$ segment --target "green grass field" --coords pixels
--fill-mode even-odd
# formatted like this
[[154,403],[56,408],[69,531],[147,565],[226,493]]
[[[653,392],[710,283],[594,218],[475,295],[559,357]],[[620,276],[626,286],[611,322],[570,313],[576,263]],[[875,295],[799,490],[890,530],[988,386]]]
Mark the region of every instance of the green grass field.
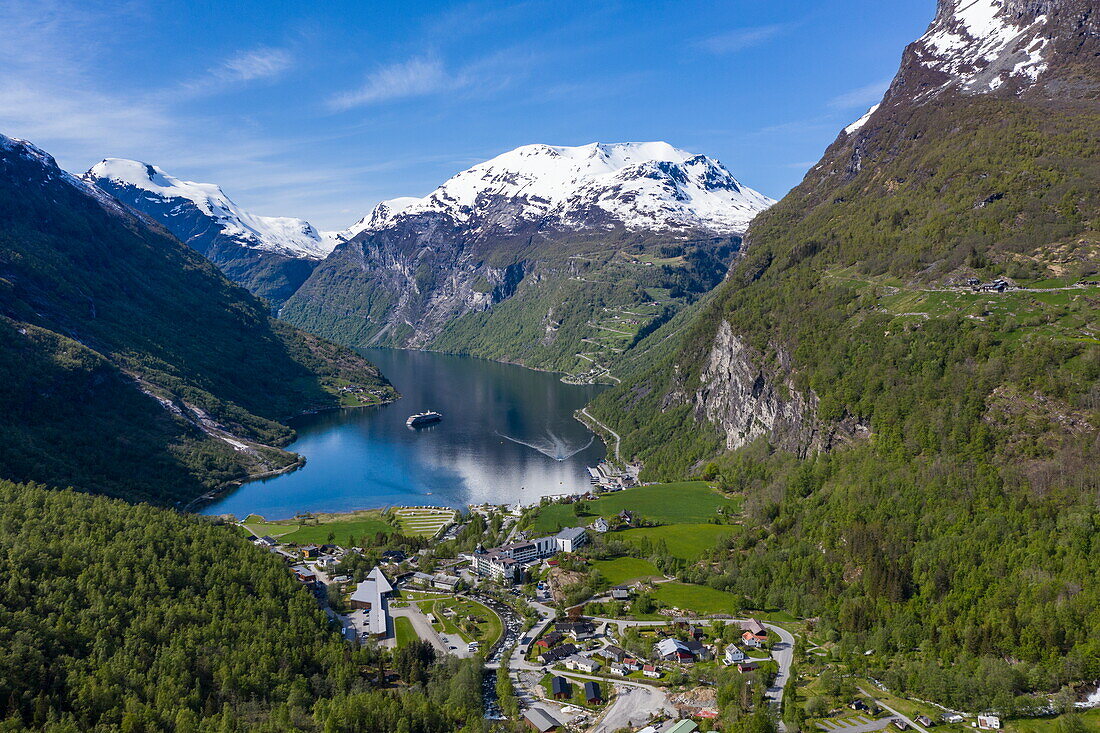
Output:
[[643,536],[654,542],[663,541],[667,547],[669,553],[675,557],[690,560],[696,560],[706,551],[714,548],[719,538],[733,534],[736,529],[728,525],[704,524],[676,524],[633,529],[609,534],[608,538],[617,538],[632,544],[639,544]]
[[597,570],[613,585],[619,585],[634,580],[651,577],[662,577],[663,575],[656,566],[646,560],[628,557],[622,557],[611,560],[594,561],[592,565]]
[[719,507],[729,507],[736,511],[740,511],[741,497],[725,497],[702,481],[688,481],[638,487],[606,495],[589,502],[586,515],[580,517],[576,516],[573,505],[550,505],[542,508],[533,525],[534,531],[548,533],[562,527],[578,526],[592,522],[596,516],[610,517],[624,510],[630,510],[652,521],[667,524],[705,522],[716,514]]
[[[430,607],[443,632],[458,635],[466,642],[478,640],[484,649],[491,645],[502,635],[502,623],[500,617],[493,611],[484,605],[471,600],[452,598],[435,601]],[[471,633],[471,625],[465,620],[470,616],[479,618]],[[450,617],[443,613],[444,608],[451,608],[457,615]]]
[[738,613],[741,608],[741,599],[735,595],[707,587],[676,582],[657,584],[652,596],[665,606],[692,610],[701,614],[728,613]]
[[323,514],[302,522],[295,520],[287,520],[268,522],[257,515],[252,515],[245,520],[244,525],[253,535],[260,536],[269,535],[283,542],[302,545],[309,544],[325,544],[331,542],[338,545],[347,546],[352,537],[357,542],[371,542],[377,533],[390,534],[394,532],[392,525],[382,519],[379,510],[365,510],[340,514]]
[[411,621],[406,617],[398,617],[394,619],[394,626],[396,646],[399,648],[418,638]]
[[[1065,716],[1058,716],[1049,718],[1011,719],[1004,722],[1005,730],[1011,733],[1060,733],[1063,729],[1062,723]],[[1077,713],[1077,717],[1084,725],[1086,730],[1100,733],[1100,708],[1095,708],[1090,710]]]
[[418,508],[396,508],[391,511],[396,517],[402,533],[407,536],[421,536],[432,537],[439,533],[442,528],[456,519],[457,514],[454,510],[442,508]]

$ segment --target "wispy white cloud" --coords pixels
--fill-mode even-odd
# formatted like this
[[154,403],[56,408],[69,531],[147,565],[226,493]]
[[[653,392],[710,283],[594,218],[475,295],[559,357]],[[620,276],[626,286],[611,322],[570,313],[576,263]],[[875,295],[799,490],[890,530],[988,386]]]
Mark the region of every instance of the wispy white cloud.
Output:
[[448,71],[438,59],[414,58],[409,60],[381,67],[369,74],[363,85],[355,89],[336,95],[330,99],[329,104],[333,109],[342,110],[405,98],[416,97],[459,90],[472,83],[472,76],[463,72],[453,73]]
[[710,53],[720,55],[734,53],[766,43],[782,33],[786,29],[783,24],[768,25],[736,28],[700,39],[695,43],[696,47]]
[[841,110],[867,107],[880,101],[890,84],[889,79],[868,84],[841,94],[829,100],[826,104],[832,109]]

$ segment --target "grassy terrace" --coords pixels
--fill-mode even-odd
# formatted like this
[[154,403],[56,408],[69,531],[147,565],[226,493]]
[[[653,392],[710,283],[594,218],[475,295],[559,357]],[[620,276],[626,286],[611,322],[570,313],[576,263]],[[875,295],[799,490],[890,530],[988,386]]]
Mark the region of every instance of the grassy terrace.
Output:
[[401,533],[407,536],[417,536],[434,537],[441,529],[456,520],[457,513],[452,509],[437,507],[416,507],[412,508],[396,508],[391,510],[395,517],[401,529]]
[[647,560],[629,557],[621,557],[610,560],[592,561],[592,567],[597,570],[613,585],[620,585],[631,581],[648,578],[659,578],[663,575],[656,566]]
[[582,516],[576,516],[573,505],[552,504],[541,508],[532,528],[537,532],[550,533],[562,527],[579,526],[590,523],[598,516],[611,517],[624,510],[630,510],[651,521],[663,524],[703,523],[712,518],[720,507],[726,507],[739,512],[741,504],[740,497],[725,497],[703,481],[687,481],[637,487],[610,494],[589,502],[587,512]]
[[698,560],[703,553],[715,547],[718,540],[733,533],[733,529],[730,525],[698,524],[678,524],[632,529],[616,533],[616,537],[632,544],[640,544],[643,538],[655,542],[663,542],[672,556],[687,560]]

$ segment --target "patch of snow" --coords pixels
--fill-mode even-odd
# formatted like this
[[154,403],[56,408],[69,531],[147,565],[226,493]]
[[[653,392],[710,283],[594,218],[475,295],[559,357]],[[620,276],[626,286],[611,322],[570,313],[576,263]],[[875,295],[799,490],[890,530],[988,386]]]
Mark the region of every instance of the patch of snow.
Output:
[[854,122],[844,128],[844,132],[849,135],[850,135],[863,127],[878,108],[880,107],[881,103],[877,103],[870,107],[867,112]]
[[200,212],[216,221],[226,235],[237,239],[250,248],[301,258],[323,259],[339,242],[337,233],[320,233],[309,223],[301,219],[286,217],[266,217],[253,214],[240,208],[215,184],[186,181],[175,178],[156,166],[138,161],[115,158],[107,158],[93,166],[84,177],[92,183],[108,180],[118,185],[136,188],[164,201],[185,200],[191,202]]
[[756,214],[774,204],[774,200],[740,184],[720,162],[709,157],[689,153],[662,142],[612,143],[594,143],[574,147],[537,144],[522,146],[456,174],[425,198],[396,198],[379,204],[369,215],[348,229],[349,233],[387,228],[405,217],[431,213],[446,214],[459,223],[482,222],[492,226],[505,226],[520,221],[549,221],[565,227],[584,228],[594,208],[630,229],[658,229],[696,227],[719,233],[742,232]]
[[[957,81],[966,91],[993,90],[1004,84],[1004,77],[1016,77],[1033,83],[1047,66],[1043,55],[1049,40],[1038,35],[1048,19],[1042,14],[1030,22],[1014,19],[1005,12],[1006,0],[953,0],[944,5],[927,32],[918,40],[915,51],[919,62],[928,68],[944,72]],[[996,73],[998,62],[1004,62],[1005,69],[990,79],[978,79],[985,72]],[[1011,67],[1006,66],[1017,58],[1021,59]]]

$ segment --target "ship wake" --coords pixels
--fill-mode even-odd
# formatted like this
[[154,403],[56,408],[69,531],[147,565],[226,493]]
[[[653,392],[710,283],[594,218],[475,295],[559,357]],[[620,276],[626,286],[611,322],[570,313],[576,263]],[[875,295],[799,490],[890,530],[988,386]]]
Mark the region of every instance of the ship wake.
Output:
[[585,445],[574,448],[566,441],[551,433],[546,434],[548,439],[537,442],[529,442],[497,432],[498,436],[517,444],[529,447],[556,461],[564,461],[591,446],[595,440],[595,436],[591,437]]

